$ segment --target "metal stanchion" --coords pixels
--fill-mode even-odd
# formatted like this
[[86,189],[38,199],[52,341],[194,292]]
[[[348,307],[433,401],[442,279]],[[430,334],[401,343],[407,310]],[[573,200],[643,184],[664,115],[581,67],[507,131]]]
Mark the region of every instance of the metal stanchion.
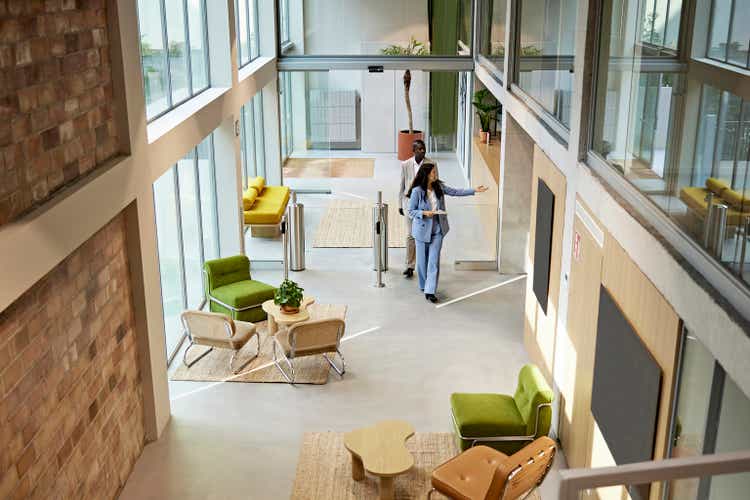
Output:
[[744,222],[741,236],[742,238],[738,271],[739,277],[743,279],[746,254],[746,249],[748,241],[750,237],[750,216],[746,216],[743,222]]
[[292,271],[303,271],[305,268],[305,243],[304,220],[304,205],[297,202],[296,193],[292,191],[291,198],[291,204],[288,209],[290,241],[290,266]]
[[709,252],[721,261],[723,253],[724,244],[726,236],[726,227],[728,206],[726,204],[718,203],[713,205],[713,209],[711,212],[712,217],[710,221],[710,241]]
[[373,268],[376,272],[376,287],[385,287],[382,278],[382,273],[388,270],[388,243],[387,239],[388,227],[387,213],[388,205],[382,202],[382,191],[378,191],[377,201],[373,208]]
[[284,280],[288,279],[289,267],[289,261],[288,257],[289,251],[289,240],[287,230],[287,217],[286,215],[281,218],[280,227],[282,235],[282,249],[283,271]]
[[705,217],[703,223],[704,223],[703,230],[703,240],[704,248],[709,249],[711,242],[712,221],[714,206],[714,192],[710,192],[706,194],[705,200],[707,204],[707,209]]

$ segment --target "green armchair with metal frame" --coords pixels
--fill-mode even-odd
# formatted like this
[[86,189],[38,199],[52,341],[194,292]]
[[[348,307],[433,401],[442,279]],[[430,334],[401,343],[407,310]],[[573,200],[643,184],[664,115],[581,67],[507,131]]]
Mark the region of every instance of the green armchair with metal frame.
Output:
[[451,415],[458,444],[461,450],[466,450],[476,445],[485,445],[507,454],[514,454],[536,439],[549,433],[551,422],[553,393],[538,368],[531,364],[527,364],[520,370],[516,392],[513,396],[503,394],[485,393],[455,393],[451,395]]

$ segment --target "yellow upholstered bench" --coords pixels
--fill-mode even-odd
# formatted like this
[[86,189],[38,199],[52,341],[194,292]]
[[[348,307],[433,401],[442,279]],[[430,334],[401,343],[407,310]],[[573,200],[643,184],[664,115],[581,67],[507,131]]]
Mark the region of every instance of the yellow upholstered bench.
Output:
[[244,224],[250,227],[252,236],[257,237],[277,237],[280,230],[279,225],[284,214],[290,197],[290,189],[285,186],[265,186],[265,180],[261,177],[249,178],[247,190],[243,194],[243,214]]
[[706,180],[706,188],[693,186],[683,188],[680,192],[680,199],[691,209],[698,214],[701,218],[705,218],[708,208],[708,204],[706,198],[709,192],[714,193],[714,203],[723,203],[728,205],[727,216],[727,225],[734,226],[741,224],[746,216],[750,216],[750,192],[746,192],[742,193],[732,190],[725,182],[715,178],[710,178]]

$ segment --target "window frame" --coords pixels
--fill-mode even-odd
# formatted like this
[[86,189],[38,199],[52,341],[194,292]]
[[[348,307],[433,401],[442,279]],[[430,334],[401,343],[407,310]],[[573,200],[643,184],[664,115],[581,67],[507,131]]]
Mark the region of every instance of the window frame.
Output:
[[745,67],[730,61],[729,55],[729,49],[732,39],[735,14],[736,12],[737,0],[731,0],[730,13],[728,23],[728,27],[725,40],[724,59],[719,59],[710,55],[710,48],[711,41],[714,31],[714,17],[716,0],[711,0],[708,23],[707,38],[706,37],[704,56],[709,60],[714,61],[745,70],[750,70],[750,45],[746,58]]
[[[169,56],[169,42],[166,11],[166,0],[157,0],[159,4],[159,9],[161,17],[161,33],[164,50],[163,54],[166,84],[166,97],[167,105],[165,109],[149,117],[147,112],[148,106],[144,106],[144,110],[148,123],[155,121],[205,91],[211,88],[211,73],[209,51],[207,0],[199,0],[202,11],[203,33],[203,57],[206,70],[206,86],[197,90],[193,88],[192,62],[190,40],[188,5],[188,0],[181,0],[183,5],[183,21],[185,33],[185,54],[187,70],[188,94],[186,98],[174,102],[172,82],[172,71]],[[143,52],[139,47],[139,56],[141,64],[141,77],[145,95],[145,80],[143,80]],[[141,34],[140,27],[140,11],[138,11],[139,38]]]
[[[258,0],[235,0],[234,4],[235,8],[235,14],[234,12],[237,44],[237,56],[238,68],[243,68],[251,63],[260,57],[259,14]],[[250,56],[247,61],[243,62],[242,41],[239,37],[240,31],[239,2],[243,2],[247,13],[246,26],[248,36],[246,41]],[[253,53],[253,43],[252,45],[253,35],[255,38],[255,56]],[[251,30],[250,14],[251,10],[253,21]]]

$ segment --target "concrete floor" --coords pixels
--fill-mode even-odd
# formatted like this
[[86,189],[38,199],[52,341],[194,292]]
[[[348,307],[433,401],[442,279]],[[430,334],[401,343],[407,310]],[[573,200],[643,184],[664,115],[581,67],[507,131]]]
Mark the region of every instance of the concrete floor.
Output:
[[[427,301],[417,288],[416,279],[407,280],[402,277],[404,249],[391,249],[385,288],[373,288],[372,249],[315,249],[310,246],[326,197],[307,195],[307,270],[290,275],[321,303],[343,303],[348,305],[346,337],[341,349],[347,361],[347,373],[341,380],[332,372],[328,384],[321,386],[270,384],[170,382],[172,418],[161,440],[147,445],[121,495],[121,499],[267,499],[288,498],[292,489],[302,433],[316,431],[346,431],[388,418],[407,419],[418,432],[450,432],[449,397],[452,392],[514,392],[518,370],[529,359],[523,346],[523,306],[525,283],[523,279],[438,308]],[[451,232],[446,240],[438,295],[443,303],[486,288],[512,278],[488,271],[455,271],[452,264],[466,242]],[[557,469],[565,464],[561,453],[554,469],[542,487],[543,499],[557,498]],[[255,268],[254,277],[272,283],[281,281],[281,270]]]

